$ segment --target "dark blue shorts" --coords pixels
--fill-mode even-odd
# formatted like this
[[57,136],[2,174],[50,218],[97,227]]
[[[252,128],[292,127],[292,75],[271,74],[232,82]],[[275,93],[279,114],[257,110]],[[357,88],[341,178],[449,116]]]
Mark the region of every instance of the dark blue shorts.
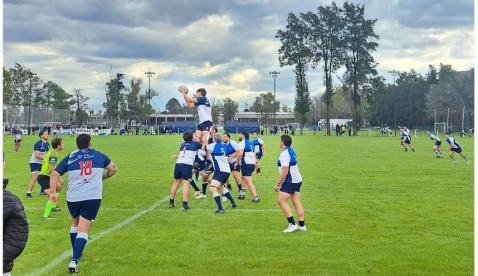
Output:
[[205,169],[206,165],[206,160],[202,160],[204,161],[198,161],[196,162],[197,166],[194,166],[194,170],[195,169],[199,171],[203,171]]
[[234,171],[240,172],[241,170],[241,166],[239,163],[235,168],[235,163],[229,164],[230,166],[231,172]]
[[229,177],[230,173],[222,172],[219,171],[215,171],[212,179],[217,181],[221,183],[226,183],[226,182]]
[[210,121],[206,121],[197,125],[197,130],[202,131],[210,131],[211,126],[212,128],[213,123]]
[[256,159],[260,160],[262,157],[262,153],[255,153],[256,157]]
[[434,144],[437,146],[441,146],[441,141],[438,141]]
[[89,200],[74,202],[67,202],[68,208],[72,218],[76,218],[76,217],[80,216],[90,221],[94,220],[99,210],[100,205],[101,203],[101,199],[92,199],[94,200]]
[[242,164],[241,167],[241,172],[242,176],[252,176],[253,173],[255,169],[255,165],[251,164]]
[[41,169],[42,164],[34,163],[30,163],[30,168],[32,173],[35,172],[39,172]]
[[183,164],[179,163],[178,165],[178,162],[175,166],[174,173],[174,179],[179,179],[188,180],[192,178],[192,165]]
[[283,192],[288,193],[292,195],[296,192],[300,192],[300,190],[302,182],[298,183],[296,183],[284,182],[281,187],[280,191]]
[[452,148],[450,149],[452,152],[461,153],[462,151],[461,147],[457,147],[459,148]]

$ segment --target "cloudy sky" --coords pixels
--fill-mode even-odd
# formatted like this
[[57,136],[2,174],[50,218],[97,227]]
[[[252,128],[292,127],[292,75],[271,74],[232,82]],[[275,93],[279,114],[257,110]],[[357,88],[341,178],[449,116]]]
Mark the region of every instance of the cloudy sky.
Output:
[[[41,79],[57,83],[69,93],[77,87],[89,98],[89,106],[97,111],[105,100],[103,85],[109,80],[110,74],[124,73],[128,82],[132,77],[143,78],[143,93],[148,89],[148,79],[144,72],[156,72],[151,79],[151,88],[159,91],[159,96],[152,100],[153,107],[163,110],[167,101],[173,97],[183,101],[176,89],[181,83],[193,89],[205,87],[209,96],[219,100],[230,97],[240,103],[241,110],[247,102],[250,106],[258,94],[273,91],[273,79],[269,73],[275,70],[280,71],[276,85],[277,97],[279,101],[292,107],[294,103],[294,76],[291,67],[280,67],[278,60],[279,40],[275,38],[278,29],[285,29],[287,14],[315,11],[317,6],[328,5],[332,1],[320,0],[206,0],[199,1],[187,0],[108,0],[86,0],[76,1],[54,0],[3,0],[3,67],[10,68],[18,63],[38,74]],[[358,0],[348,1],[365,5],[366,19],[378,19],[374,31],[380,36],[378,49],[373,55],[379,64],[378,71],[389,81],[393,80],[388,70],[408,71],[414,69],[423,75],[427,73],[428,65],[451,64],[455,70],[468,70],[474,66],[474,11],[473,0]],[[308,77],[311,94],[315,95],[324,91],[321,67],[309,70]],[[340,7],[344,1],[335,1]]]

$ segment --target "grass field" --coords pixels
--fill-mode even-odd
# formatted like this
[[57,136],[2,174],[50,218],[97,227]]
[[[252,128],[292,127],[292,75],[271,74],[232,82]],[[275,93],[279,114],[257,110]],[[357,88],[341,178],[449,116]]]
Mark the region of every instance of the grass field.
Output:
[[[276,163],[279,152],[279,136],[264,136],[267,155],[261,160],[263,175],[252,177],[261,199],[259,204],[252,203],[250,193],[235,210],[226,205],[226,215],[214,216],[215,204],[210,194],[206,200],[190,199],[191,210],[168,209],[168,199],[175,159],[170,158],[179,148],[180,136],[116,136],[92,137],[93,147],[107,154],[120,169],[114,177],[105,181],[104,196],[99,214],[90,232],[90,240],[78,265],[82,275],[274,275],[355,275],[359,274],[470,275],[474,274],[474,140],[470,138],[457,138],[471,162],[467,167],[462,157],[457,157],[458,165],[453,165],[448,157],[447,145],[443,145],[446,157],[438,160],[432,151],[432,140],[417,137],[413,139],[417,152],[403,152],[397,138],[359,136],[359,137],[314,136],[307,132],[307,136],[293,136],[293,146],[298,156],[300,169],[303,177],[302,198],[308,231],[288,234],[281,233],[288,224],[276,203],[277,194],[272,189],[278,178]],[[46,196],[39,196],[39,185],[35,186],[33,199],[26,200],[25,193],[30,176],[28,163],[36,137],[26,137],[19,153],[13,152],[13,139],[7,135],[4,144],[7,160],[5,175],[11,180],[8,188],[21,198],[25,206],[30,226],[30,237],[25,251],[15,262],[13,275],[66,275],[71,253],[69,234],[70,221],[63,191],[60,198],[61,212],[53,213],[55,220],[45,222],[41,218],[46,200]],[[61,156],[76,148],[73,138],[64,137],[66,147]],[[180,205],[181,196],[178,192],[175,205]],[[234,189],[232,193],[235,198],[238,192]]]

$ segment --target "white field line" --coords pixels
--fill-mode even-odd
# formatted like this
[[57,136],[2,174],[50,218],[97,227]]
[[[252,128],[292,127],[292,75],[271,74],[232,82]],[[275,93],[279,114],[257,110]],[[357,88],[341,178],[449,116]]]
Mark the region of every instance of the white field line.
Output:
[[[88,244],[90,244],[104,236],[109,234],[114,231],[118,230],[144,215],[145,214],[154,210],[161,204],[169,200],[169,195],[152,204],[148,209],[145,209],[137,213],[118,224],[93,236],[92,238],[88,240]],[[72,253],[71,249],[68,249],[59,256],[43,267],[26,275],[33,275],[31,276],[41,275],[52,269],[69,257],[71,257]],[[233,210],[230,212],[280,212],[280,208],[270,209],[241,209],[240,206],[236,209],[228,208],[225,210]],[[199,208],[200,209],[193,208],[187,211],[189,212],[194,211],[209,211],[213,212],[213,209]],[[310,212],[319,212],[321,209],[306,209],[303,211]],[[111,210],[117,210],[120,208],[109,208],[100,208],[104,211]],[[177,189],[179,193],[182,189]]]

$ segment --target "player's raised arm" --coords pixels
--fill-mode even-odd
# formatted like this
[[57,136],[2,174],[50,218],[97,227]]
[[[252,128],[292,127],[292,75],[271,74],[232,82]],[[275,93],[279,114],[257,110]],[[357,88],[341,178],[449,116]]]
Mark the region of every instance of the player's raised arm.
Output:
[[188,88],[184,86],[180,86],[179,85],[178,90],[183,96],[183,99],[184,97],[186,103],[189,107],[193,108],[195,107],[195,103],[197,103],[197,99],[190,97],[187,95],[188,91]]

